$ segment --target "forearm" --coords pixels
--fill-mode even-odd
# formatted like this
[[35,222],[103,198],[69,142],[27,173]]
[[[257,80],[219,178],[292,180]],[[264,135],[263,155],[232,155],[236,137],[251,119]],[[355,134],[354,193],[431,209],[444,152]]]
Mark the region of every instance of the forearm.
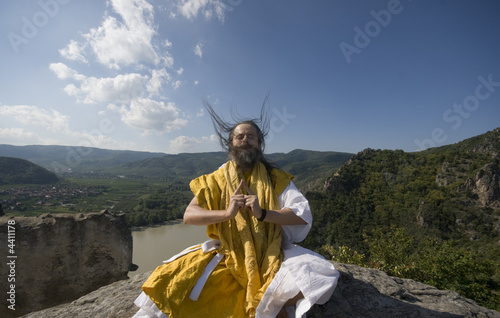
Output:
[[183,219],[184,224],[195,225],[208,225],[222,222],[231,218],[227,210],[208,210],[204,208],[197,204],[196,198],[193,199],[188,206],[185,211]]
[[[267,210],[266,216],[263,222],[273,223],[283,225],[304,225],[308,223],[295,214],[291,209],[286,208],[279,210]],[[260,213],[259,217],[263,215]]]

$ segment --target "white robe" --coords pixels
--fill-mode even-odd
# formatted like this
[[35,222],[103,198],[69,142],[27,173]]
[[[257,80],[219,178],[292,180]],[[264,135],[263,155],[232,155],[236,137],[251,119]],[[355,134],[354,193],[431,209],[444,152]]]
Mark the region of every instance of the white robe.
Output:
[[[299,300],[295,306],[290,306],[287,310],[290,318],[304,318],[308,310],[315,304],[324,304],[331,296],[337,284],[340,275],[333,265],[318,254],[312,251],[293,244],[303,241],[309,232],[313,221],[312,214],[307,200],[296,187],[292,181],[279,197],[280,209],[289,208],[298,216],[308,223],[304,225],[282,225],[282,236],[283,262],[278,272],[268,287],[256,310],[256,318],[275,318],[285,303],[300,292],[304,295],[303,299]],[[133,318],[169,318],[166,314],[161,312],[145,293],[141,294],[134,302],[140,309]],[[185,254],[188,249],[172,257],[169,261]]]

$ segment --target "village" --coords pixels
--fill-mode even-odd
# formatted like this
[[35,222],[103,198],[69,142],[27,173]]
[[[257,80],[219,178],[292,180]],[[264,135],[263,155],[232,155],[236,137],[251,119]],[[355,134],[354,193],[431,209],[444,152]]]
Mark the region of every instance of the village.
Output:
[[65,206],[69,206],[82,197],[91,197],[96,196],[102,193],[105,187],[100,186],[77,186],[73,184],[63,183],[55,185],[42,185],[19,187],[13,187],[0,189],[0,204],[3,208],[4,211],[16,211],[23,212],[29,209],[36,209],[40,207],[55,206],[60,205]]

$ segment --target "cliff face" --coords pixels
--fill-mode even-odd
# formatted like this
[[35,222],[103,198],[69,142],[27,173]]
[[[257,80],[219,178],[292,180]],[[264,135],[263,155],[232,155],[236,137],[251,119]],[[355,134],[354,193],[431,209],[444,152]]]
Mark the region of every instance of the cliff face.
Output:
[[478,205],[486,207],[500,208],[500,170],[499,166],[491,163],[486,165],[477,171],[474,177],[467,179],[463,184],[459,186],[457,190],[460,194],[469,191],[475,196]]
[[[410,280],[391,277],[380,271],[361,267],[353,265],[334,263],[341,274],[338,286],[330,300],[324,305],[320,306],[316,305],[307,314],[307,318],[399,318],[403,317],[470,318],[500,318],[500,313],[479,306],[473,301],[462,297],[455,292],[439,290],[433,287]],[[135,275],[132,279],[117,282],[99,289],[73,302],[26,315],[25,318],[49,317],[54,318],[78,317],[109,318],[130,318],[139,309],[132,304],[136,297],[140,294],[142,285],[150,273]]]
[[11,257],[1,262],[0,278],[3,294],[8,296],[9,302],[0,308],[0,316],[5,317],[17,316],[70,301],[108,284],[127,278],[127,274],[132,263],[132,236],[122,216],[113,215],[107,212],[84,214],[47,214],[36,217],[0,217],[0,255]]

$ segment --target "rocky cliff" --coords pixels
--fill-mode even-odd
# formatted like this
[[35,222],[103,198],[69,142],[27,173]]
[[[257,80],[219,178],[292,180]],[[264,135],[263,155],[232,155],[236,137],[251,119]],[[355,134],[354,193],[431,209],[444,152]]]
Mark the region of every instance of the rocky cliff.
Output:
[[[455,292],[439,290],[433,287],[410,280],[391,277],[380,271],[352,265],[333,263],[341,274],[340,282],[329,302],[321,306],[315,305],[307,315],[308,318],[400,318],[404,317],[469,318],[500,318],[500,313],[479,306],[473,301],[462,297]],[[136,275],[130,279],[117,282],[101,288],[73,302],[26,315],[25,318],[38,318],[42,317],[61,318],[71,317],[116,318],[129,318],[138,310],[132,303],[140,293],[142,285],[150,273]]]
[[[132,301],[140,294],[142,285],[150,273],[140,274],[127,279],[127,273],[131,265],[132,239],[122,217],[103,212],[77,215],[44,215],[37,217],[0,218],[0,241],[9,243],[1,245],[0,252],[8,258],[1,262],[1,280],[7,300],[13,300],[15,311],[7,308],[13,303],[3,300],[0,317],[13,317],[22,315],[27,318],[52,317],[111,318],[131,317],[137,310]],[[452,318],[459,317],[500,318],[500,313],[484,308],[452,291],[445,291],[407,279],[391,277],[380,271],[347,264],[334,263],[341,274],[339,284],[330,301],[321,306],[315,306],[308,314],[308,318],[331,317],[385,317],[433,317]],[[7,265],[12,260],[13,266]]]
[[[2,305],[0,309],[0,317],[13,317],[74,300],[105,285],[127,278],[127,274],[132,263],[132,237],[123,217],[111,214],[105,211],[100,213],[78,214],[46,214],[36,217],[0,217],[0,254],[3,258],[0,267],[0,278],[2,289]],[[7,294],[7,303],[4,299]]]

